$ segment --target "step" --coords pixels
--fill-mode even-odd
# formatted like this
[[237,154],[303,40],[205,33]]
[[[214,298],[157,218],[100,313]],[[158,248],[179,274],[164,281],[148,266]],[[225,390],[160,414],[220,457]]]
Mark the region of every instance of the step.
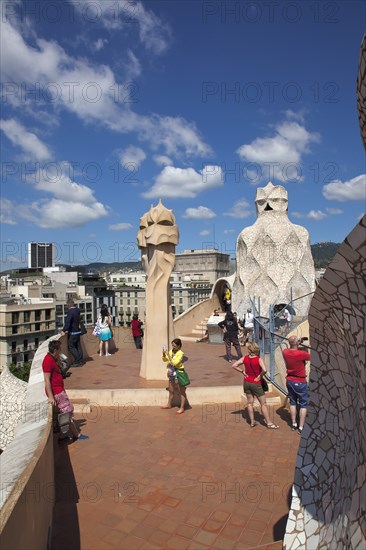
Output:
[[183,342],[196,342],[196,340],[202,337],[202,335],[198,336],[200,337],[189,335],[185,335],[183,336],[179,336],[179,337],[182,341]]
[[91,400],[87,398],[77,397],[71,400],[74,407],[74,412],[77,413],[82,413],[87,414],[91,412],[92,408],[90,401]]
[[196,328],[194,329],[192,329],[191,334],[194,335],[200,335],[201,337],[204,336],[205,332],[205,330],[200,329]]

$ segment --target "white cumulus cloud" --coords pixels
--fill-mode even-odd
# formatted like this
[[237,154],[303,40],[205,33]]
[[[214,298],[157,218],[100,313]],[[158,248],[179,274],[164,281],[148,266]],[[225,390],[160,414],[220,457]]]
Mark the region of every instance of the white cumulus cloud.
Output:
[[206,236],[210,235],[210,231],[208,230],[203,230],[198,234],[201,236]]
[[[2,37],[2,70],[4,80],[14,84],[15,90],[25,86],[33,87],[35,82],[42,92],[41,96],[42,102],[28,97],[25,106],[29,111],[34,103],[38,109],[45,104],[59,114],[64,109],[74,114],[85,124],[90,123],[99,124],[108,129],[120,133],[135,133],[141,141],[147,141],[154,151],[161,147],[166,155],[204,156],[212,152],[210,147],[202,139],[194,122],[190,122],[182,117],[164,116],[154,113],[146,115],[136,113],[131,109],[138,98],[139,89],[136,83],[130,81],[131,76],[135,76],[140,73],[139,61],[129,49],[126,58],[125,80],[119,81],[110,67],[105,64],[98,64],[85,58],[71,56],[55,41],[50,41],[37,37],[36,31],[32,29],[32,40],[26,40],[22,34],[23,30],[12,25],[10,19],[1,18],[0,22]],[[7,101],[15,106],[23,106],[24,102],[20,93],[7,94]],[[144,17],[144,34],[146,41],[153,37],[149,33],[151,17]],[[143,7],[140,13],[149,13]],[[52,92],[52,100],[47,99]]]
[[10,200],[5,198],[1,198],[0,201],[0,222],[6,224],[10,225],[14,225],[18,222],[15,221],[16,209],[14,205]]
[[130,146],[125,149],[121,151],[119,156],[120,160],[122,166],[128,170],[133,171],[139,168],[141,164],[146,158],[146,154],[140,147]]
[[83,20],[87,22],[92,22],[96,25],[100,25],[111,31],[118,31],[122,28],[132,28],[137,27],[139,34],[139,38],[141,42],[149,52],[156,54],[164,53],[169,47],[171,42],[172,36],[171,30],[168,24],[164,22],[151,10],[146,9],[141,2],[137,1],[132,2],[129,0],[92,0],[70,0],[80,14]]
[[243,219],[246,218],[251,215],[250,206],[248,202],[243,198],[235,202],[233,206],[229,211],[225,212],[224,213],[225,216],[228,216],[239,219]]
[[323,212],[320,210],[311,210],[307,215],[307,217],[314,220],[319,221],[327,217],[327,214]]
[[246,173],[248,178],[255,183],[265,179],[273,179],[286,182],[303,181],[303,169],[301,162],[303,155],[310,152],[310,144],[313,142],[318,142],[320,139],[318,134],[309,132],[304,126],[295,121],[285,121],[276,125],[274,135],[262,138],[257,138],[250,143],[241,145],[236,151],[242,160],[255,165],[247,166]]
[[24,204],[18,205],[17,210],[18,215],[23,219],[28,220],[40,227],[47,228],[80,227],[91,221],[107,216],[108,212],[105,206],[99,202],[95,202],[89,205],[78,202],[70,202],[61,200],[55,199],[36,201],[30,204]]
[[341,202],[356,200],[366,200],[366,174],[362,174],[344,182],[336,180],[323,186],[322,192],[325,198],[329,200],[333,200]]
[[154,155],[153,159],[157,165],[162,166],[169,166],[173,165],[173,161],[167,156],[165,155]]
[[129,223],[116,223],[118,224],[113,224],[109,225],[109,229],[115,231],[124,231],[133,228],[133,225]]
[[14,146],[20,147],[23,151],[25,160],[31,160],[37,162],[42,162],[50,159],[52,155],[49,149],[34,133],[27,130],[21,123],[14,119],[8,119],[6,120],[1,120],[1,128],[8,139],[12,142]]
[[216,216],[216,215],[210,208],[202,206],[200,206],[196,208],[187,208],[185,212],[182,217],[188,219],[210,219]]
[[192,168],[179,168],[171,166],[166,166],[162,171],[155,179],[155,183],[148,192],[143,193],[143,198],[194,198],[200,193],[207,190],[223,186],[223,176],[221,166],[206,166],[198,172]]

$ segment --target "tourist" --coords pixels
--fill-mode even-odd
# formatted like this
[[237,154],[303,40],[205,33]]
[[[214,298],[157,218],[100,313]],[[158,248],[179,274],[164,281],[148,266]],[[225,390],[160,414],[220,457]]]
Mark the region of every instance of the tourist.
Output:
[[100,314],[97,323],[100,329],[99,338],[100,342],[99,343],[99,355],[102,356],[103,354],[103,342],[105,346],[105,355],[110,357],[109,348],[109,342],[112,338],[112,334],[111,329],[112,319],[109,313],[107,305],[103,304],[101,307]]
[[252,313],[252,309],[248,308],[243,320],[244,334],[244,345],[247,343],[251,343],[253,339],[254,323],[254,317]]
[[[289,337],[289,348],[283,349],[283,356],[285,363],[287,373],[286,380],[286,384],[290,400],[290,412],[293,432],[297,430],[300,435],[304,426],[307,411],[308,397],[308,386],[306,378],[306,370],[305,363],[310,360],[310,355],[304,348],[300,348],[302,341],[294,335]],[[299,423],[297,423],[297,403],[299,406]]]
[[241,349],[239,344],[238,335],[239,327],[233,313],[229,311],[226,313],[225,320],[218,323],[218,326],[223,330],[224,334],[224,340],[226,351],[227,358],[230,364],[233,359],[231,353],[231,344],[235,347],[238,357],[238,358],[242,357]]
[[184,353],[181,348],[182,344],[181,339],[177,338],[171,341],[172,349],[168,352],[164,346],[163,351],[163,361],[168,363],[167,366],[167,375],[169,382],[169,396],[167,405],[160,408],[165,409],[171,409],[174,395],[174,390],[178,387],[180,395],[180,407],[177,412],[178,415],[184,413],[184,408],[186,401],[186,386],[190,384],[189,378],[184,368],[183,361]]
[[64,326],[60,334],[63,336],[67,333],[68,335],[68,349],[74,358],[74,362],[70,367],[81,367],[83,364],[83,353],[80,341],[81,334],[80,323],[80,311],[71,298],[67,302],[68,311]]
[[[244,389],[247,399],[247,404],[251,427],[255,427],[257,423],[254,418],[254,396],[258,399],[265,422],[268,429],[278,429],[279,426],[271,422],[269,415],[264,391],[262,387],[262,379],[267,372],[264,362],[259,356],[259,348],[256,343],[250,342],[247,347],[249,352],[247,356],[235,362],[231,367],[244,375]],[[240,368],[244,365],[244,369]]]
[[62,372],[58,363],[61,350],[61,343],[57,340],[51,340],[48,345],[48,352],[44,358],[42,364],[43,374],[44,372],[45,390],[49,404],[59,409],[60,413],[70,413],[69,425],[69,429],[74,439],[77,439],[79,435],[79,430],[73,419],[73,414],[74,408],[68,397],[64,387]]
[[227,312],[231,311],[231,291],[229,287],[227,287],[229,286],[225,287],[223,298],[224,307],[224,311]]
[[133,318],[133,319],[131,323],[132,334],[134,339],[136,349],[142,349],[142,343],[143,331],[142,329],[143,323],[142,321],[138,319],[138,315],[134,313]]

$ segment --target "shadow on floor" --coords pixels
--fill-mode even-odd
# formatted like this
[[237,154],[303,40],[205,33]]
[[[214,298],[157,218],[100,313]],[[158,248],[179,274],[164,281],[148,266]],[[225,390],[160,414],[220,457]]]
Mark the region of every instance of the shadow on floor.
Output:
[[80,550],[80,530],[77,509],[77,504],[79,501],[79,494],[69,454],[69,446],[73,441],[58,441],[58,436],[55,435],[54,442],[55,482],[55,503],[53,513],[52,537],[51,550],[63,550],[66,548],[74,550]]
[[[283,540],[285,535],[286,530],[286,526],[288,518],[288,514],[286,514],[280,518],[275,524],[273,527],[273,537],[275,541]],[[292,496],[292,488],[291,486],[288,490],[287,499],[287,506],[290,511]]]

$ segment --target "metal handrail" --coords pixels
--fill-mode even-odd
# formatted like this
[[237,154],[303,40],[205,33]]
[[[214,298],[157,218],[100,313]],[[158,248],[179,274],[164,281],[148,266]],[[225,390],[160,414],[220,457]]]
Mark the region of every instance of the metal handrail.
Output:
[[[287,337],[277,333],[275,325],[275,320],[287,306],[293,307],[293,303],[308,296],[313,295],[314,291],[292,300],[292,290],[291,288],[291,301],[280,311],[275,314],[273,305],[269,305],[268,317],[261,316],[260,307],[260,296],[257,303],[255,297],[251,300],[254,317],[254,333],[255,339],[259,346],[260,350],[260,356],[269,358],[269,377],[267,374],[267,379],[282,393],[287,396],[288,394],[287,389],[285,388],[275,380],[275,377],[280,375],[275,360],[276,349],[280,346],[282,347],[283,343],[288,341]],[[301,324],[307,317],[304,316],[296,322],[292,321],[290,324],[292,330]],[[311,347],[303,344],[309,351]]]

